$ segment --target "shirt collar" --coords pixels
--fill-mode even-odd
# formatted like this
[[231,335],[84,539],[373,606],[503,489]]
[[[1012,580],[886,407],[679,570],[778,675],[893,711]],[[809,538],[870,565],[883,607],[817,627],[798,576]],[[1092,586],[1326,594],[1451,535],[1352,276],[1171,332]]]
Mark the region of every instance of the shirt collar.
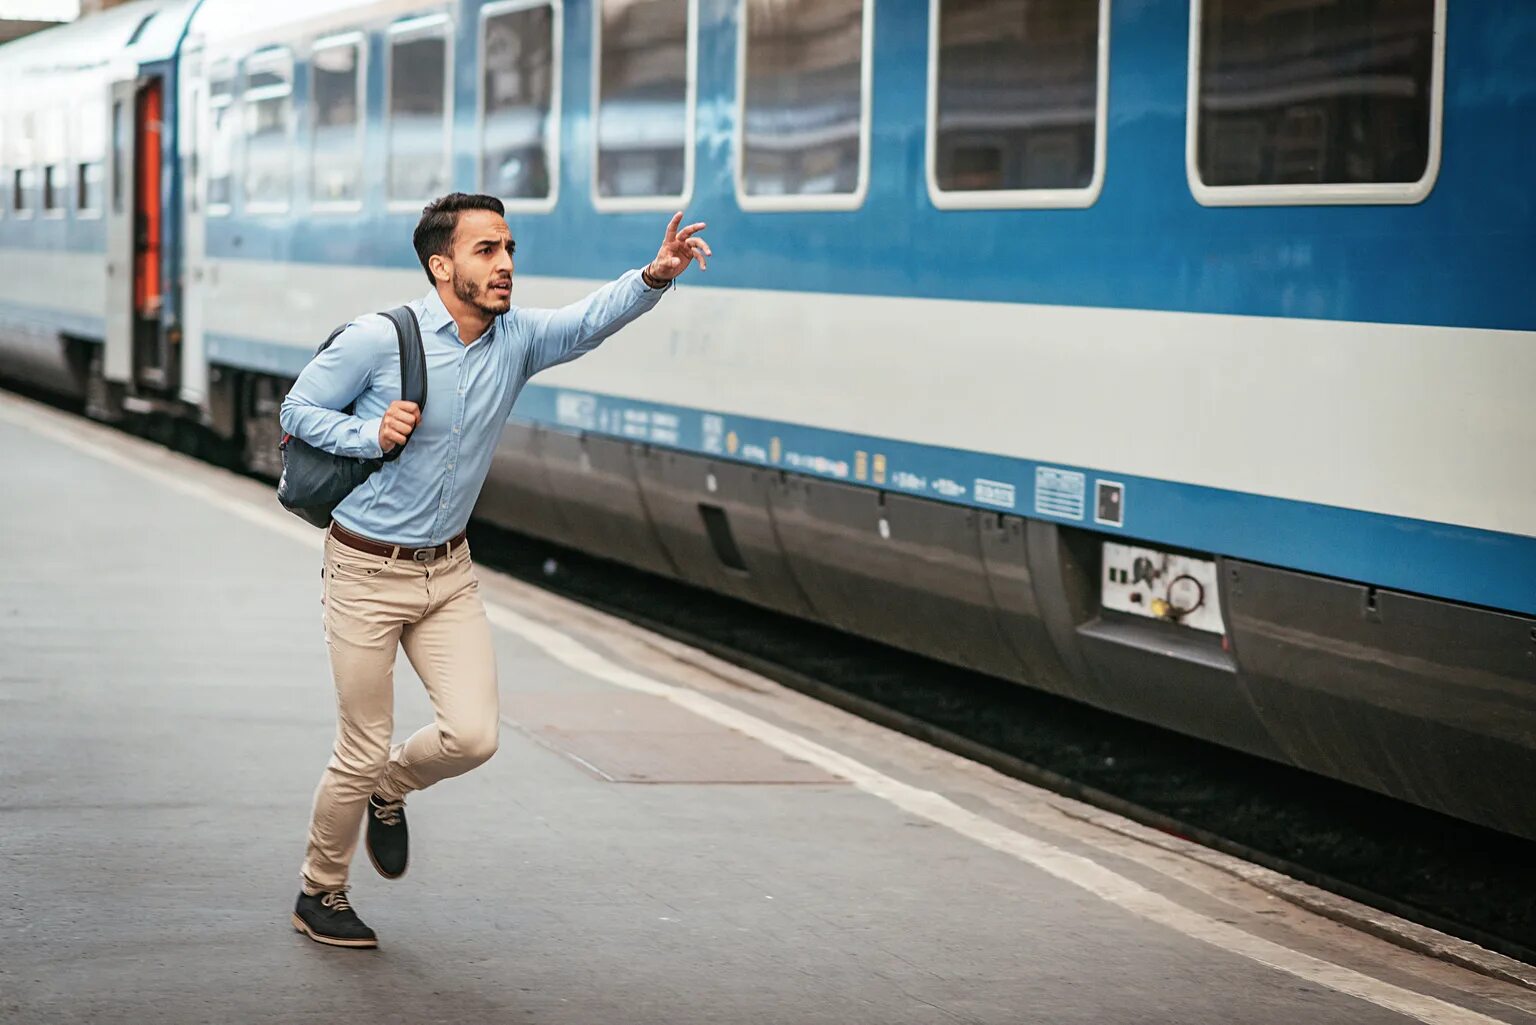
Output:
[[435,288],[434,289],[429,291],[423,300],[423,311],[420,320],[422,329],[426,333],[440,332],[446,328],[452,327],[454,323]]
[[[427,293],[422,302],[423,308],[420,320],[421,329],[425,334],[448,332],[456,342],[463,342],[458,336],[457,327],[437,291],[433,289]],[[477,345],[493,338],[500,323],[500,317],[494,319],[484,335],[474,341]]]

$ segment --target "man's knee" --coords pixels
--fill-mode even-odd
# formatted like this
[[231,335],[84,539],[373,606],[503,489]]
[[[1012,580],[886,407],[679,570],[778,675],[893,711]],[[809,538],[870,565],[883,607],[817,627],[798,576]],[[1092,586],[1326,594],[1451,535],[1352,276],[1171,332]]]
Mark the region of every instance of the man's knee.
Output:
[[494,755],[499,745],[499,721],[493,720],[488,723],[472,724],[446,732],[443,739],[445,751],[453,761],[467,768],[484,763]]
[[390,750],[389,733],[385,732],[351,730],[344,727],[339,731],[333,755],[333,766],[345,774],[361,780],[377,780],[383,773],[388,763]]

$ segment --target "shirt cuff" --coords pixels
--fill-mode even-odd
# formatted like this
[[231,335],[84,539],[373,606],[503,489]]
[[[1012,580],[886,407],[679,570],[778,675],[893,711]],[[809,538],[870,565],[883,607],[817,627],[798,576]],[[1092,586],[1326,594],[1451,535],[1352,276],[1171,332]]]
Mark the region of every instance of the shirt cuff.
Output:
[[379,436],[382,423],[382,417],[362,420],[358,429],[360,434],[359,441],[362,451],[359,457],[367,459],[381,459],[384,455]]
[[634,270],[634,279],[637,286],[637,294],[642,297],[658,297],[675,287],[675,278],[665,282],[662,287],[652,289],[645,281],[643,276],[644,268]]

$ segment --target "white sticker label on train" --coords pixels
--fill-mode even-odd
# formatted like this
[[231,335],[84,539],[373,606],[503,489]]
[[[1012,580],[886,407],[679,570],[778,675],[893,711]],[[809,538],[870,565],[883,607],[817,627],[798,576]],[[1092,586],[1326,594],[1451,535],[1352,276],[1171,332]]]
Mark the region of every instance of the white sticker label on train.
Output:
[[1016,490],[1013,484],[977,478],[974,483],[974,496],[977,503],[1011,509],[1016,507]]
[[1041,466],[1036,468],[1034,509],[1037,514],[1076,520],[1084,519],[1086,481],[1084,473],[1049,467]]

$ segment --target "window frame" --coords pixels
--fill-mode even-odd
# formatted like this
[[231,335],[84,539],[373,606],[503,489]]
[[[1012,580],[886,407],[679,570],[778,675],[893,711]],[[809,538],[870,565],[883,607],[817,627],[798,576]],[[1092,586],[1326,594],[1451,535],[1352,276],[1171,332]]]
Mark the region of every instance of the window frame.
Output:
[[1208,186],[1200,177],[1198,162],[1200,71],[1200,42],[1202,33],[1204,0],[1190,0],[1189,62],[1186,107],[1186,177],[1191,194],[1200,205],[1211,207],[1300,205],[1410,205],[1422,202],[1433,192],[1441,168],[1444,106],[1445,52],[1447,0],[1434,0],[1428,148],[1424,173],[1416,182],[1384,183],[1275,184]]
[[749,13],[744,2],[738,11],[736,70],[735,127],[733,143],[733,184],[736,200],[742,210],[752,212],[847,211],[860,209],[866,201],[870,187],[875,13],[878,0],[860,0],[862,9],[860,88],[859,170],[855,190],[849,193],[758,196],[747,194],[745,187],[745,95]]
[[[12,123],[15,134],[12,144],[16,162],[8,164],[9,174],[4,184],[8,197],[7,204],[16,220],[32,220],[36,218],[39,198],[36,185],[37,127],[35,111],[22,110]],[[17,203],[18,198],[25,199],[25,203]]]
[[[333,213],[356,212],[363,208],[367,184],[367,166],[366,143],[369,54],[367,33],[361,30],[352,30],[320,37],[314,40],[309,49],[307,92],[306,106],[309,112],[307,131],[307,173],[306,194],[310,197],[309,209],[316,213]],[[358,198],[353,200],[316,199],[315,183],[316,163],[316,138],[319,128],[318,109],[315,104],[315,79],[316,69],[314,57],[317,52],[352,46],[357,54],[356,80],[357,118],[355,141],[358,177]]]
[[[53,221],[66,219],[70,214],[72,176],[70,172],[67,115],[61,108],[53,108],[37,116],[40,123],[35,183],[37,211],[41,219]],[[49,206],[49,199],[62,200],[58,205]]]
[[[41,165],[38,176],[39,210],[41,217],[46,220],[62,220],[68,217],[72,204],[70,200],[72,196],[72,177],[67,163],[60,162]],[[58,205],[50,206],[49,199],[59,200]]]
[[697,139],[697,111],[699,0],[687,0],[687,15],[685,85],[684,179],[681,193],[669,195],[625,196],[603,196],[600,192],[599,170],[600,152],[599,125],[601,97],[602,24],[602,0],[592,0],[592,66],[590,126],[591,146],[589,155],[591,171],[590,182],[591,202],[598,212],[667,211],[686,209],[694,194]]
[[938,99],[941,9],[943,0],[930,0],[929,9],[925,143],[925,179],[929,200],[935,208],[949,210],[1002,209],[1084,209],[1094,205],[1102,193],[1106,173],[1110,54],[1111,0],[1099,0],[1099,18],[1094,140],[1095,150],[1092,176],[1088,185],[1078,188],[1004,189],[992,190],[945,190],[940,187],[937,174],[938,138]]
[[[243,95],[243,71],[240,60],[227,56],[214,59],[207,64],[203,76],[203,101],[206,119],[203,140],[204,149],[199,164],[199,179],[194,186],[202,191],[202,215],[206,218],[219,218],[233,216],[236,195],[243,192],[243,130],[231,136],[227,173],[232,182],[238,178],[242,183],[240,190],[231,185],[228,202],[213,202],[207,193],[212,180],[210,170],[213,147],[217,140],[215,129],[217,111],[228,108],[228,117],[238,117]],[[214,81],[225,77],[231,86],[226,94],[216,97],[211,87]],[[111,205],[110,183],[104,208]]]
[[[98,220],[104,217],[107,204],[107,150],[110,140],[110,104],[95,102],[88,98],[81,101],[83,105],[76,119],[76,143],[70,163],[73,175],[73,215],[76,220]],[[100,175],[99,203],[93,207],[81,205],[84,198],[83,190],[88,179],[86,172],[87,167],[98,167]],[[91,118],[96,120],[97,143],[95,148],[88,148],[84,121]],[[96,114],[88,113],[94,107]]]
[[477,47],[475,178],[477,191],[485,192],[485,136],[487,101],[484,79],[487,53],[486,24],[492,17],[543,6],[551,7],[551,44],[553,57],[551,79],[550,131],[547,146],[549,164],[550,190],[546,197],[498,197],[509,212],[547,213],[557,207],[561,190],[562,161],[564,0],[497,0],[482,7],[478,16]]
[[444,49],[442,170],[450,191],[453,183],[455,92],[454,87],[455,25],[451,15],[446,9],[393,21],[383,32],[384,59],[383,106],[380,115],[384,126],[383,183],[386,210],[390,212],[420,212],[421,205],[432,200],[433,196],[391,197],[390,165],[394,132],[393,108],[393,73],[396,44],[421,36],[437,35],[443,40]]
[[[242,121],[247,118],[251,103],[268,99],[287,98],[288,113],[284,148],[288,158],[288,186],[284,200],[253,200],[249,193],[250,153],[248,124],[241,124],[238,183],[242,214],[264,214],[287,213],[293,206],[295,186],[294,159],[297,105],[295,101],[295,83],[297,61],[292,48],[282,44],[273,44],[253,50],[241,60],[241,87],[239,94]],[[285,57],[288,71],[286,89],[281,91],[276,87],[266,86],[253,89],[250,85],[252,65],[261,70],[272,57],[278,55]]]

